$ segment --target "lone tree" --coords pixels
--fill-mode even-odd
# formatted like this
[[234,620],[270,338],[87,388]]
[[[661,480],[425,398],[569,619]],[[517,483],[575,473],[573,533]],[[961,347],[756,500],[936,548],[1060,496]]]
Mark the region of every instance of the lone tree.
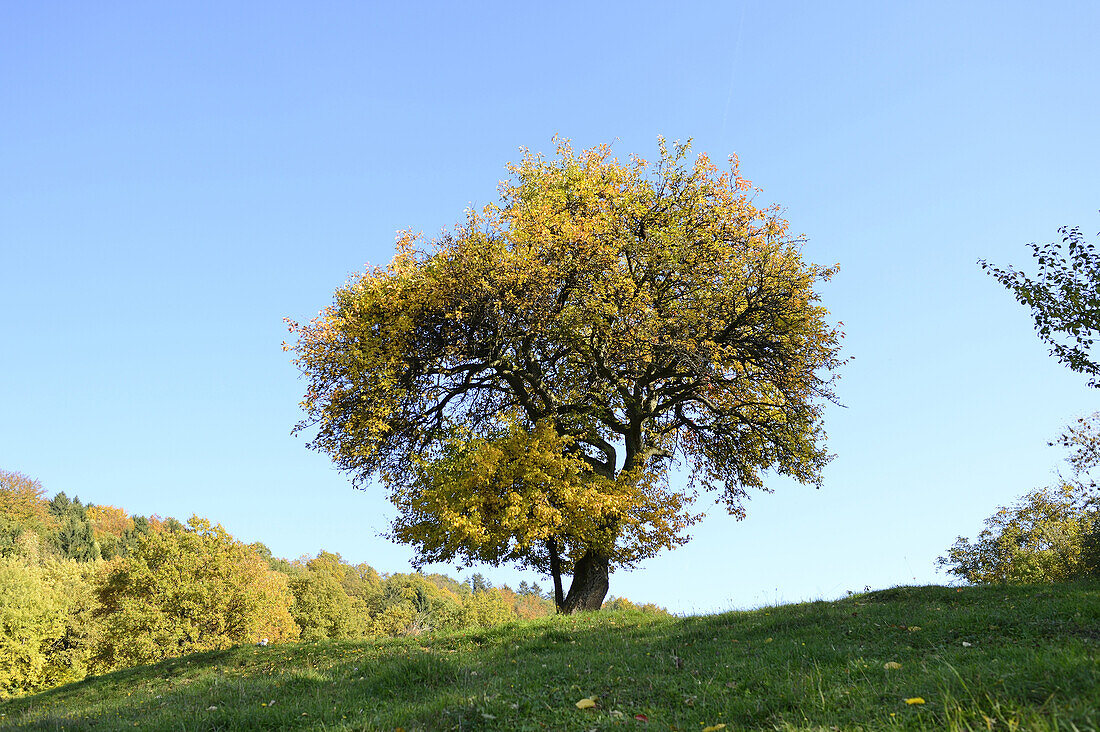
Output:
[[1040,245],[1035,243],[1029,244],[1038,266],[1037,276],[1033,278],[1011,267],[999,268],[981,259],[977,264],[1013,293],[1018,302],[1031,308],[1037,336],[1052,348],[1050,353],[1061,363],[1074,371],[1088,375],[1090,387],[1100,388],[1100,364],[1092,353],[1095,340],[1100,331],[1100,255],[1093,244],[1087,242],[1078,227],[1063,227],[1058,230],[1062,240]]
[[[308,382],[299,429],[316,429],[309,447],[329,454],[360,485],[379,475],[398,511],[390,536],[417,548],[417,561],[513,562],[552,576],[559,611],[599,609],[609,588],[609,572],[686,542],[686,529],[702,516],[688,511],[699,489],[716,491],[729,513],[741,519],[748,487],[764,488],[761,472],[771,470],[817,486],[828,459],[821,418],[839,360],[839,328],[830,324],[813,286],[836,271],[802,261],[800,239],[792,237],[776,208],[756,208],[751,184],[740,176],[735,158],[723,173],[703,155],[688,163],[688,145],[661,142],[657,163],[616,161],[606,145],[579,151],[562,141],[553,160],[526,151],[500,187],[500,202],[467,212],[464,223],[433,241],[406,231],[398,236],[395,259],[337,289],[334,303],[308,324],[287,323],[296,336],[295,361]],[[672,463],[685,464],[690,480],[672,487],[666,477]],[[563,591],[562,574],[573,575],[567,596]]]

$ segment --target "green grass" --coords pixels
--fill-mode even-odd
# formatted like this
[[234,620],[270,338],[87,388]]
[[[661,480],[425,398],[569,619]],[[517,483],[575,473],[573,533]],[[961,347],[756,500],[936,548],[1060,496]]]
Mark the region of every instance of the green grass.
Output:
[[[0,726],[29,729],[178,730],[308,729],[325,730],[568,730],[615,729],[701,731],[704,726],[726,724],[726,729],[854,729],[1100,730],[1100,583],[1057,586],[996,588],[901,587],[849,598],[692,618],[669,618],[629,613],[601,613],[543,619],[486,630],[375,641],[247,647],[202,654],[123,671],[0,704]],[[576,701],[597,695],[595,708],[578,710]],[[901,663],[900,670],[884,669],[886,662]],[[924,704],[906,704],[917,696]]]

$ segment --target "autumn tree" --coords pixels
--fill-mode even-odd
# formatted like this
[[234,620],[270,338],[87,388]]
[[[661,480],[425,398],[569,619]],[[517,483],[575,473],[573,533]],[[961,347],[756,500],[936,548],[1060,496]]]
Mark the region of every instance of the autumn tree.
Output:
[[1071,370],[1088,375],[1090,387],[1100,387],[1100,365],[1092,352],[1095,340],[1100,331],[1100,255],[1093,244],[1087,242],[1078,227],[1061,227],[1059,231],[1061,239],[1045,244],[1030,243],[1038,274],[1032,277],[1011,267],[1000,268],[980,259],[979,265],[1012,293],[1017,301],[1031,309],[1037,336],[1051,348],[1050,354]]
[[191,518],[184,529],[148,533],[140,538],[134,552],[113,562],[98,592],[104,634],[96,652],[96,662],[104,669],[125,667],[204,650],[221,649],[266,638],[273,642],[296,639],[300,631],[288,612],[293,601],[285,576],[272,571],[255,551],[236,540],[220,526],[196,516]]
[[22,473],[0,469],[0,516],[22,526],[43,531],[53,527],[48,502],[45,498],[45,490],[41,482]]
[[362,637],[370,633],[370,617],[368,611],[367,600],[381,594],[381,580],[369,565],[348,566],[338,554],[322,551],[314,558],[306,561],[304,573],[290,579],[290,588],[296,598],[291,613],[301,630],[302,640],[317,640],[322,638],[343,639]]
[[[416,548],[418,561],[513,562],[552,577],[560,610],[598,609],[608,590],[609,572],[685,542],[687,528],[699,518],[689,507],[697,490],[715,491],[730,513],[740,518],[749,487],[763,488],[767,470],[817,485],[828,458],[820,419],[839,360],[839,328],[830,324],[814,287],[836,271],[808,263],[777,209],[757,207],[750,183],[740,176],[735,157],[723,172],[704,155],[688,160],[689,146],[661,144],[657,162],[615,160],[608,145],[577,151],[564,141],[553,159],[525,151],[500,189],[500,197],[433,241],[407,231],[398,237],[393,263],[356,278],[336,292],[334,303],[307,325],[293,324],[295,360],[307,381],[301,429],[315,430],[309,446],[330,455],[360,485],[380,476],[399,512],[390,534]],[[691,479],[675,487],[666,479],[672,461],[683,462]],[[573,575],[568,594],[563,593],[562,574]]]
[[94,540],[100,547],[102,558],[109,559],[126,553],[132,547],[136,546],[136,540],[139,535],[134,518],[128,515],[123,509],[113,506],[89,505],[86,509],[86,517],[92,529]]
[[323,639],[346,639],[363,637],[369,633],[370,619],[366,605],[363,600],[349,596],[342,586],[338,577],[330,572],[310,570],[298,577],[291,579],[289,585],[296,601],[291,608],[291,615],[301,630],[301,639],[308,641]]
[[0,556],[7,556],[14,552],[21,534],[28,531],[43,536],[57,528],[57,522],[49,510],[49,503],[45,498],[45,490],[39,481],[19,472],[0,470]]
[[382,579],[378,572],[368,564],[364,563],[350,565],[344,562],[339,554],[322,551],[316,558],[309,563],[310,568],[320,568],[321,563],[326,563],[338,577],[343,588],[348,595],[367,602],[382,591]]
[[961,536],[937,562],[949,573],[974,584],[1059,582],[1090,577],[1100,579],[1100,489],[1090,472],[1100,465],[1100,413],[1078,420],[1064,431],[1057,443],[1070,450],[1066,460],[1072,469],[1071,476],[1062,476],[1055,486],[1032,490],[1010,505],[1000,507],[984,522],[985,526],[973,541]]
[[82,679],[87,673],[95,629],[92,617],[95,565],[51,557],[27,556],[0,557],[0,660],[0,699],[40,690]]
[[[456,630],[479,621],[464,608],[463,600],[469,598],[469,592],[456,582],[440,575],[426,575],[419,573],[404,574],[398,573],[389,576],[381,582],[377,592],[372,592],[366,602],[369,619],[369,631],[372,635],[387,636],[414,634],[430,630]],[[459,590],[459,595],[447,587],[453,587]]]
[[985,526],[973,542],[961,536],[937,562],[949,573],[974,584],[1005,584],[1063,582],[1095,574],[1096,568],[1090,565],[1087,552],[1089,533],[1095,530],[1098,515],[1095,502],[1072,483],[1063,483],[1055,487],[1034,489],[1009,506],[1001,507],[985,521]]

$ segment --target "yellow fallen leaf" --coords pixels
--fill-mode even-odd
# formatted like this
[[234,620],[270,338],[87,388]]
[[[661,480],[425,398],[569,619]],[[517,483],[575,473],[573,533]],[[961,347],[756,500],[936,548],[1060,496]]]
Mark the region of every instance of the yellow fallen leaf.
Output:
[[913,698],[908,698],[904,700],[907,705],[920,705],[925,704],[925,700],[920,697],[915,697]]
[[884,668],[887,670],[894,670],[901,669],[902,665],[897,662],[891,661],[884,664]]
[[770,637],[769,637],[764,640],[765,643],[769,643],[773,642],[774,639]]
[[709,726],[703,728],[702,732],[717,732],[725,728],[727,724],[721,723],[720,724]]
[[582,699],[576,702],[576,707],[580,709],[585,709],[595,707],[596,703],[594,699],[590,697]]

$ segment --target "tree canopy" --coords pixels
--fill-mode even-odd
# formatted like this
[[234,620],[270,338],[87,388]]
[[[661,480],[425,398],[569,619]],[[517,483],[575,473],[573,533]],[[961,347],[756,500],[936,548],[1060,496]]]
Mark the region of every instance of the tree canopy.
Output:
[[[409,231],[398,234],[394,261],[350,280],[313,322],[293,324],[295,360],[307,381],[301,429],[315,430],[309,446],[327,454],[361,486],[378,475],[399,510],[391,535],[416,547],[420,561],[519,562],[554,578],[556,602],[563,610],[598,608],[608,590],[608,572],[687,541],[686,530],[701,516],[690,511],[697,490],[714,491],[729,513],[741,517],[748,487],[764,488],[763,472],[771,470],[815,486],[828,459],[821,419],[838,366],[841,333],[820,304],[815,285],[831,278],[836,268],[809,264],[776,207],[758,208],[751,184],[740,175],[735,157],[723,172],[704,155],[688,161],[689,145],[661,143],[655,164],[636,157],[620,163],[606,145],[579,151],[560,141],[555,159],[524,151],[495,203],[467,212],[462,224],[432,240]],[[675,460],[687,467],[689,484],[674,487],[666,478]],[[561,586],[562,573],[574,576],[567,597]]]
[[1068,426],[1057,442],[1070,450],[1067,460],[1072,469],[1072,478],[1061,477],[1056,486],[1032,490],[1009,506],[1001,507],[985,521],[985,527],[973,541],[961,536],[937,562],[949,573],[974,584],[1059,582],[1087,578],[1100,578],[1100,493],[1089,472],[1100,465],[1100,413]]
[[300,631],[288,611],[293,601],[285,576],[272,571],[256,552],[233,538],[219,525],[193,515],[184,529],[152,532],[141,537],[134,552],[110,565],[98,593],[105,641],[98,647],[97,660],[105,668],[118,668],[206,650],[219,649],[267,638],[273,642],[297,638]]
[[1037,334],[1051,349],[1050,353],[1062,364],[1089,377],[1088,386],[1100,388],[1100,364],[1092,354],[1093,345],[1100,330],[1100,257],[1093,244],[1087,242],[1078,227],[1063,227],[1058,230],[1062,239],[1045,244],[1029,244],[1039,269],[1034,278],[1011,267],[1001,269],[981,259],[978,264],[999,282],[1011,291],[1017,300],[1031,309]]

